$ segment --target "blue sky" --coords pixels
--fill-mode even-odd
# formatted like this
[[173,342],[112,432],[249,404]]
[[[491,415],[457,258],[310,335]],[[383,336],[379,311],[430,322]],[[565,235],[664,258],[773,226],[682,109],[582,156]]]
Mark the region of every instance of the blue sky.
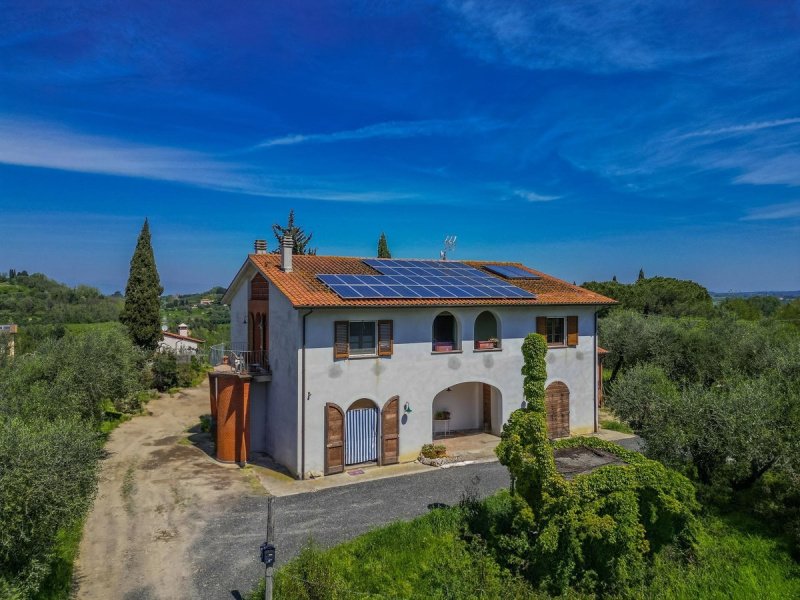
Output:
[[229,282],[257,237],[271,239],[270,226],[293,208],[323,254],[372,255],[381,230],[397,257],[436,257],[444,235],[459,235],[455,258],[514,259],[578,283],[591,279],[633,280],[642,266],[646,273],[692,278],[715,290],[800,289],[800,2],[605,0],[601,2],[232,2],[47,3],[30,0],[4,4],[0,39],[0,268],[34,269],[66,282],[95,284],[107,292],[124,288],[129,260],[143,217],[150,217],[160,274],[168,292],[194,291]]

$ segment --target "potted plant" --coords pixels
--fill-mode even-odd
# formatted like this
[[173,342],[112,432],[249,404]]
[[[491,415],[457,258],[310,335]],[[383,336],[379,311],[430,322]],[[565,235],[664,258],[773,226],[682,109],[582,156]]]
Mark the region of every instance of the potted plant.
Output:
[[451,342],[434,342],[434,352],[446,352],[454,350],[454,344]]
[[477,349],[483,350],[492,349],[496,349],[499,345],[499,341],[497,337],[493,337],[483,341],[476,341]]
[[446,410],[441,410],[443,411],[437,411],[435,414],[435,420],[450,420],[450,412]]

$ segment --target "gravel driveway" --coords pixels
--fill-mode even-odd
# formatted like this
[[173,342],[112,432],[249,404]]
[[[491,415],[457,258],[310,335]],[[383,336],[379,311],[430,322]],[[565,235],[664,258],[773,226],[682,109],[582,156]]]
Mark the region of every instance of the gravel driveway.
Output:
[[[294,556],[309,538],[327,547],[352,538],[373,528],[400,519],[410,519],[428,512],[428,505],[435,503],[456,504],[466,491],[484,496],[509,485],[508,471],[496,462],[491,462],[439,470],[387,479],[376,480],[304,494],[281,497],[274,500],[277,559],[279,565]],[[206,522],[206,527],[192,548],[198,597],[211,599],[236,597],[246,594],[263,574],[263,567],[258,560],[258,547],[264,540],[266,521],[266,497],[243,497]]]

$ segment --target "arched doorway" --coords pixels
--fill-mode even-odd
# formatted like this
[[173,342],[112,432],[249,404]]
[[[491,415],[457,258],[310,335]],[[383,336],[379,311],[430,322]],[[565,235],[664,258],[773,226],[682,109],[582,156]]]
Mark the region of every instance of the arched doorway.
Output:
[[570,436],[570,418],[569,389],[563,382],[557,381],[547,386],[545,399],[546,419],[548,437],[552,439],[566,437]]
[[452,385],[435,395],[432,404],[432,437],[437,440],[454,436],[484,433],[499,435],[502,430],[503,421],[502,408],[502,395],[499,389],[491,385],[480,382],[467,382]]
[[372,462],[376,462],[378,458],[378,421],[379,411],[374,402],[368,399],[361,399],[354,402],[348,409],[345,416],[345,465],[349,465]]

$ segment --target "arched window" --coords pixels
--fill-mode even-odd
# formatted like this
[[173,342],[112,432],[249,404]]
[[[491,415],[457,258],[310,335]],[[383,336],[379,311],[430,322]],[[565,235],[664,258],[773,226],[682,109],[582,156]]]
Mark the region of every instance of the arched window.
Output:
[[475,321],[474,328],[474,348],[477,350],[487,350],[500,348],[500,343],[497,318],[489,311],[484,311],[478,315]]
[[432,347],[434,352],[448,352],[455,351],[460,349],[457,333],[457,326],[455,317],[450,312],[443,312],[436,316],[433,323],[432,334]]

